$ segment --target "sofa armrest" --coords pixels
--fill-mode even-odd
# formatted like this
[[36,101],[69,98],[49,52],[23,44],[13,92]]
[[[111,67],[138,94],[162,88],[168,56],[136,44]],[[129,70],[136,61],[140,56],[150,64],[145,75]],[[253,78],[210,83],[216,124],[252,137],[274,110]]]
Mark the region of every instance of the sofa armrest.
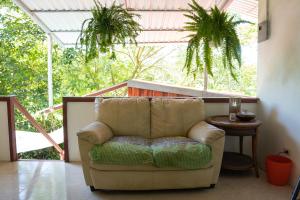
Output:
[[77,132],[79,148],[82,164],[83,171],[85,180],[87,185],[92,186],[93,186],[93,184],[91,176],[89,171],[90,169],[89,165],[90,165],[89,153],[92,148],[95,144],[102,144],[111,138],[113,135],[111,129],[105,124],[97,121],[90,124],[84,128]]
[[202,143],[207,144],[211,144],[215,141],[225,136],[225,132],[221,129],[217,128],[216,127],[209,124],[204,121],[202,121],[198,123],[191,128],[188,133],[188,137]]
[[82,129],[77,133],[78,139],[80,139],[88,142],[94,144],[101,144],[105,142],[110,139],[113,135],[113,134],[110,128],[105,124],[97,121],[90,124]]
[[221,167],[225,141],[225,132],[222,130],[203,121],[202,121],[193,126],[190,130],[187,136],[197,141],[211,146],[212,152],[212,159],[213,170],[212,184],[216,184],[218,180]]

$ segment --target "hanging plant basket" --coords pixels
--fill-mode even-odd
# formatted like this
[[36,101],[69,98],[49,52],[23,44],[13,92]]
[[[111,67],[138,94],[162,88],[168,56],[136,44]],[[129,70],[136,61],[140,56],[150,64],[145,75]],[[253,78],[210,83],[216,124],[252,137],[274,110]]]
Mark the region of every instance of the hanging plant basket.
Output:
[[116,5],[115,2],[109,7],[101,5],[98,1],[94,1],[95,6],[92,10],[92,18],[85,20],[82,25],[81,31],[76,44],[80,44],[81,48],[85,50],[85,58],[86,62],[87,62],[95,58],[101,53],[109,53],[112,59],[116,58],[114,49],[115,45],[120,44],[124,46],[128,43],[132,43],[136,44],[136,38],[141,30],[140,26],[134,19],[134,17],[138,17],[140,16],[129,12],[120,5]]
[[[191,9],[185,16],[189,18],[191,21],[186,23],[185,30],[191,32],[186,52],[186,58],[184,68],[186,68],[188,74],[193,73],[194,77],[199,71],[203,71],[205,67],[209,75],[213,76],[212,70],[213,60],[213,50],[217,48],[221,50],[222,54],[223,67],[228,68],[232,77],[237,80],[234,72],[236,65],[240,67],[242,62],[241,59],[241,47],[236,28],[240,23],[251,23],[244,20],[235,20],[235,18],[224,11],[220,11],[216,6],[209,11],[207,11],[203,8],[194,0],[189,5]],[[193,60],[195,60],[195,65],[193,65]]]

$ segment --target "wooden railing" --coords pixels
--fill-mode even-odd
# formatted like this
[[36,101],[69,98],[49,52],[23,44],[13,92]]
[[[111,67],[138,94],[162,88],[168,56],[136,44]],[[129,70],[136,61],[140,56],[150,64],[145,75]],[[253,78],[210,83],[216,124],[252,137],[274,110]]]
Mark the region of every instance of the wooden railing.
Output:
[[[104,89],[90,93],[86,95],[84,95],[84,97],[99,96],[109,92],[112,92],[113,91],[127,86],[127,81],[122,83],[121,83]],[[39,113],[50,113],[54,111],[62,109],[63,105],[61,104],[57,104],[59,105],[56,105],[51,108],[47,108],[38,112]]]
[[49,136],[47,132],[34,118],[25,108],[18,100],[19,99],[15,98],[14,99],[13,103],[15,107],[19,110],[32,125],[32,126],[36,128],[36,130],[42,134],[54,147],[58,152],[60,156],[60,159],[63,160],[64,158],[64,150]]

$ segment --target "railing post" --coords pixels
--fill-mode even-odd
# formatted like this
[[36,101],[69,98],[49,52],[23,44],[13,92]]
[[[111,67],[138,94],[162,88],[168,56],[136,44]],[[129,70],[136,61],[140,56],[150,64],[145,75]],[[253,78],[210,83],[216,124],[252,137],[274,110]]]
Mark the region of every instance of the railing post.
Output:
[[65,162],[69,162],[69,155],[68,134],[68,127],[67,120],[68,122],[67,115],[68,117],[67,113],[68,107],[67,109],[68,103],[63,96],[63,122],[64,138],[64,158]]
[[16,135],[15,130],[14,109],[14,101],[15,97],[13,96],[0,96],[1,107],[0,109],[1,113],[0,114],[1,119],[0,127],[1,131],[0,140],[0,160],[7,161],[17,161],[18,159],[16,147]]
[[9,99],[8,103],[7,101],[8,120],[9,127],[9,131],[10,149],[10,157],[11,161],[17,161],[18,159],[17,151],[16,138],[15,124],[15,120],[14,115],[15,117],[14,103],[16,98],[15,96],[11,96]]

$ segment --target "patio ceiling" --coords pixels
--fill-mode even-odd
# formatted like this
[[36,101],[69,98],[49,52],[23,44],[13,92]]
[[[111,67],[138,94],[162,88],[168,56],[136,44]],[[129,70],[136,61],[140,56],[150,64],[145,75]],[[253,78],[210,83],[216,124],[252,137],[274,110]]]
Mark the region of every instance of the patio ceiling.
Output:
[[[188,4],[191,0],[116,0],[116,3],[121,4],[129,11],[139,14],[141,17],[137,19],[143,30],[137,39],[139,43],[178,43],[187,42],[187,38],[188,32],[184,31],[183,26],[188,19],[182,15],[188,8]],[[21,8],[47,33],[51,34],[58,43],[64,46],[74,45],[80,32],[82,22],[86,19],[91,17],[91,13],[90,11],[94,4],[93,0],[14,0],[15,3]],[[212,6],[216,5],[220,8],[232,11],[249,20],[255,21],[257,17],[258,4],[258,0],[197,0],[204,8],[208,9]],[[114,0],[97,0],[103,4],[110,5]]]

